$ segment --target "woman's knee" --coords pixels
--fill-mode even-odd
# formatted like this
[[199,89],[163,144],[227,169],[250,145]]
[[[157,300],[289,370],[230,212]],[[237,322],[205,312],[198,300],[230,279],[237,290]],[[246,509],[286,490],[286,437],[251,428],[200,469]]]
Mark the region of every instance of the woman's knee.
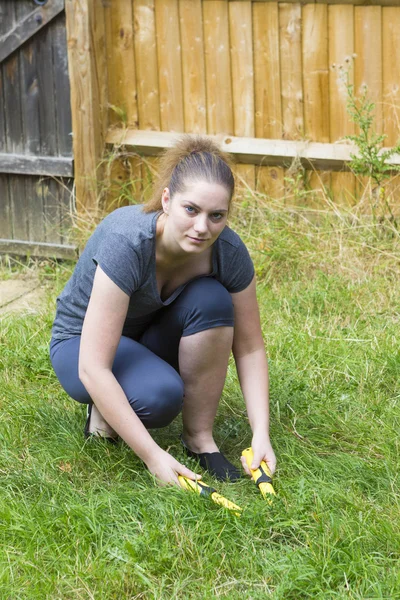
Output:
[[146,381],[136,382],[134,389],[131,393],[127,393],[128,399],[134,411],[148,429],[153,428],[161,428],[170,424],[182,410],[184,391],[184,385],[182,380],[176,371],[170,367],[171,370],[163,373],[154,373],[152,378]]

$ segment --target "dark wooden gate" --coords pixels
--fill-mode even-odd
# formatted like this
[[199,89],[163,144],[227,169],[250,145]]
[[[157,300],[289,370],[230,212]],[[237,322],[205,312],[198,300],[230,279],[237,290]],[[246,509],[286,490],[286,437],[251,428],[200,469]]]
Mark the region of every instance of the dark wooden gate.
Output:
[[0,0],[0,252],[63,258],[75,256],[75,249],[68,236],[71,224],[73,175],[71,110],[67,57],[64,0]]

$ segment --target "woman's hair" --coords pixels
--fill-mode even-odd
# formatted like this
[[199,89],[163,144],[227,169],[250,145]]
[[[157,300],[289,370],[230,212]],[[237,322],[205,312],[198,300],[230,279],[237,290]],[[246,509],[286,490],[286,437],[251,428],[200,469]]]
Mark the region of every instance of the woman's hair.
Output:
[[197,135],[184,135],[170,148],[165,151],[160,159],[159,174],[153,188],[151,199],[144,206],[144,212],[150,212],[162,210],[161,196],[164,188],[169,188],[171,199],[177,193],[182,193],[187,185],[193,182],[205,181],[222,185],[228,192],[231,200],[235,186],[233,173],[231,168],[232,162],[230,155],[222,151],[214,140],[209,137]]

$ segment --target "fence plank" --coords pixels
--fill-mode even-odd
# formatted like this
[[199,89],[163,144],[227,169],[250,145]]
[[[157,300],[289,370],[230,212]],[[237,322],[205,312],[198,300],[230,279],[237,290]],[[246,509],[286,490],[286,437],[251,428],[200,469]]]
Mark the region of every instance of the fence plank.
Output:
[[[251,0],[247,2],[229,2],[229,15],[232,71],[233,93],[234,135],[244,137],[254,137],[255,133],[254,116],[254,82],[252,28],[252,13]],[[252,189],[255,189],[255,169],[253,165],[235,165],[235,171],[241,181]]]
[[51,26],[52,30],[53,48],[53,70],[54,94],[56,109],[56,130],[58,154],[62,156],[72,156],[72,129],[70,100],[70,86],[69,79],[66,41],[65,14],[61,14],[53,22]]
[[158,74],[155,22],[155,15],[154,0],[135,0],[133,7],[134,9],[134,27],[135,53],[137,80],[139,128],[141,129],[160,130],[161,126],[160,116]]
[[283,133],[284,139],[298,139],[304,137],[303,106],[302,71],[301,48],[301,6],[299,3],[294,5],[284,4],[279,4],[280,40],[281,89],[282,95]]
[[232,90],[231,67],[229,47],[228,3],[223,0],[203,0],[203,15],[205,50],[206,82],[207,106],[207,133],[212,134],[220,133],[233,134],[234,127],[233,118]]
[[8,56],[16,50],[64,9],[64,0],[54,0],[30,12],[21,20],[16,21],[11,29],[5,29],[5,33],[0,38],[0,62],[4,61]]
[[[214,138],[225,151],[232,153],[240,162],[258,165],[262,164],[277,165],[288,164],[297,157],[307,169],[312,165],[317,169],[336,170],[344,169],[350,158],[350,154],[356,152],[356,148],[347,144],[329,144],[300,141],[271,140],[256,138],[243,138],[230,136],[218,135]],[[123,143],[126,147],[133,146],[146,156],[159,156],[167,148],[172,147],[178,137],[176,133],[133,130],[120,130],[110,129],[107,135],[107,143],[119,145]],[[400,155],[394,155],[389,164],[400,165]]]
[[73,146],[75,162],[75,176],[77,207],[78,212],[97,211],[98,178],[102,178],[102,170],[99,165],[103,152],[107,110],[106,109],[106,72],[104,54],[105,42],[103,5],[100,0],[90,2],[83,0],[79,3],[72,0],[65,0],[68,46],[68,55],[71,90],[71,99],[73,130]]
[[370,99],[376,104],[374,128],[378,131],[382,131],[382,8],[377,6],[369,7],[355,7],[355,52],[357,56],[355,63],[355,90],[357,94],[361,94],[364,85],[368,86],[368,94]]
[[179,5],[181,39],[182,47],[182,62],[184,109],[185,131],[193,133],[207,133],[206,109],[205,73],[203,31],[201,0],[180,0]]
[[[108,119],[109,123],[120,123],[122,119],[126,124],[133,127],[138,126],[138,114],[133,34],[133,17],[131,0],[120,0],[116,2],[105,4],[105,24],[106,38],[108,69],[108,98],[109,110]],[[122,111],[123,118],[117,111]],[[117,110],[112,110],[114,105]]]
[[157,0],[155,7],[157,39],[157,49],[159,72],[160,105],[161,125],[162,130],[184,132],[183,105],[183,94],[180,39],[178,9],[178,0]]
[[383,107],[384,126],[383,129],[387,136],[385,140],[385,145],[393,146],[399,143],[400,139],[400,46],[399,42],[400,22],[400,8],[384,8],[382,12],[383,24]]
[[11,210],[10,204],[9,183],[9,179],[8,175],[4,174],[0,174],[0,237],[5,238],[12,238]]
[[[366,85],[368,92],[368,96],[375,104],[373,129],[376,131],[382,131],[382,8],[378,6],[371,6],[369,7],[355,7],[355,50],[357,57],[355,60],[355,91],[357,95],[361,95]],[[369,178],[358,176],[356,179],[356,196],[359,198],[363,196],[365,191],[370,189],[369,183]]]
[[[330,141],[335,142],[340,140],[346,135],[354,134],[354,127],[347,112],[347,102],[346,73],[348,72],[349,82],[353,84],[354,78],[353,56],[354,52],[354,8],[350,6],[329,6],[329,61],[330,69],[329,82],[330,104]],[[331,173],[331,187],[334,200],[338,203],[354,204],[355,188],[355,179],[352,173]]]
[[[279,27],[278,2],[253,4],[254,65],[255,107],[255,133],[256,137],[272,139],[281,139],[283,130],[282,123],[281,89],[280,72],[279,45]],[[280,198],[284,191],[284,173],[282,167],[267,167],[261,166],[256,168],[256,186],[257,190],[275,198]]]
[[[303,22],[302,50],[303,56],[304,115],[305,137],[313,141],[324,142],[329,142],[329,77],[328,54],[328,7],[324,5],[305,5],[302,12]],[[315,199],[319,205],[330,186],[330,172],[310,172],[309,187],[315,191]]]
[[[19,53],[13,53],[2,65],[3,73],[4,111],[6,135],[6,152],[24,152],[24,136],[21,101],[21,85],[20,58]],[[9,193],[9,212],[12,234],[28,240],[27,209],[27,204],[24,180],[16,176],[10,176],[8,189]],[[17,7],[15,3],[8,3],[8,8],[3,19],[3,25],[6,31],[14,27],[17,21]]]
[[70,246],[47,243],[35,243],[30,241],[18,240],[0,239],[0,253],[6,253],[25,256],[29,253],[31,256],[67,259],[77,259],[78,255],[77,248],[72,245]]

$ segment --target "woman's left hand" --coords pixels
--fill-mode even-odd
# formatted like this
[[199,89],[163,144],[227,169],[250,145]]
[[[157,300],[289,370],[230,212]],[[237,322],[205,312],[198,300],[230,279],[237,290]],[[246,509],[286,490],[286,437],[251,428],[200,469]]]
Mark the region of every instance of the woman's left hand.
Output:
[[[270,441],[269,436],[266,432],[254,432],[251,445],[253,452],[253,461],[251,467],[253,470],[259,468],[261,461],[265,461],[270,469],[272,476],[276,468],[276,457]],[[243,467],[247,475],[251,476],[250,470],[246,463],[246,459],[242,456],[241,461]]]

